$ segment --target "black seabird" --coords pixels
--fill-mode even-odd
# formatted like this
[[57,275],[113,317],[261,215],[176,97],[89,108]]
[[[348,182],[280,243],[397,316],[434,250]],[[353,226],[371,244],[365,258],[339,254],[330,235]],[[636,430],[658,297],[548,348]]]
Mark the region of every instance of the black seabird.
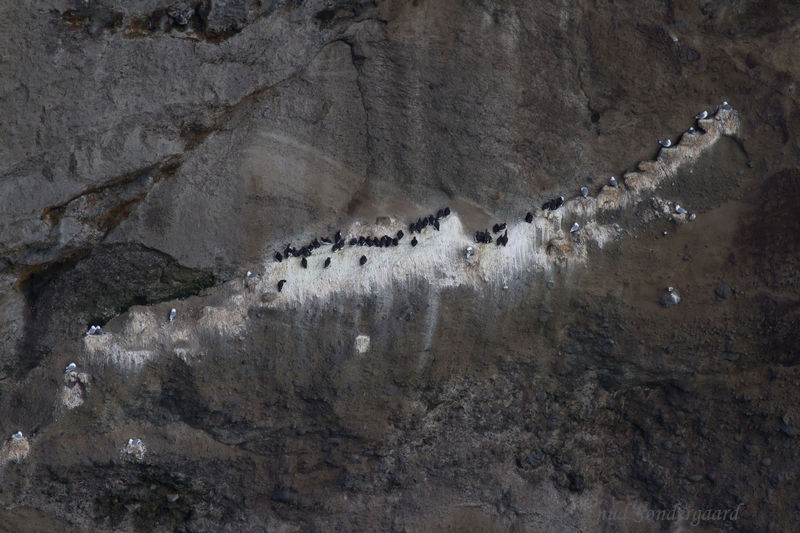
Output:
[[307,260],[304,256],[301,260],[301,265],[303,268],[307,268],[307,264],[308,264]]
[[399,240],[403,238],[404,234],[402,230],[399,230],[396,235],[397,239]]
[[334,240],[338,242],[339,241],[341,240],[341,230],[337,231],[335,235]]
[[282,256],[280,252],[276,252],[275,256],[275,260],[280,263],[281,261],[282,263]]
[[417,237],[413,237],[411,241],[411,246],[414,247],[416,246],[418,242],[416,238]]
[[325,237],[322,237],[321,239],[322,243],[329,244],[331,244],[331,240]]
[[414,222],[410,223],[409,222],[408,229],[411,234],[412,233],[414,232],[416,227],[416,223]]
[[667,148],[671,146],[672,144],[671,140],[669,139],[665,139],[663,140],[658,140],[658,142],[662,147]]
[[291,252],[291,248],[290,244],[287,246],[284,251],[284,256],[287,258],[291,257],[292,253]]
[[436,219],[435,218],[433,214],[429,215],[427,220],[430,225],[433,225]]
[[358,243],[358,239],[357,239],[354,237],[350,239],[349,244],[351,246],[353,246],[357,244]]
[[434,220],[432,224],[437,231],[441,230],[440,229],[439,221],[438,220]]
[[364,266],[363,265],[367,262],[367,259],[365,255],[362,255],[360,259],[360,265]]
[[444,215],[444,211],[443,209],[439,209],[436,214],[436,218],[439,219],[443,217]]
[[501,223],[503,224],[495,224],[493,227],[493,233],[498,233],[498,232],[503,230],[506,229],[506,223]]
[[364,236],[359,236],[358,240],[358,244],[359,246],[363,246],[365,244],[366,240]]
[[505,247],[508,241],[508,235],[506,230],[505,233],[501,236],[497,238],[496,245],[499,246],[501,245]]
[[324,264],[324,268],[325,268],[329,267],[331,262],[331,258],[329,257],[325,260]]
[[395,238],[394,237],[391,241],[392,246],[398,246],[399,244],[399,239]]
[[368,247],[370,247],[374,246],[374,244],[371,238],[372,237],[367,237],[365,243]]
[[549,200],[542,205],[542,210],[555,210],[562,206],[565,198],[561,196],[557,198]]
[[277,288],[278,292],[281,292],[283,287],[286,282],[286,280],[280,280],[277,284]]
[[450,215],[451,212],[449,207],[445,207],[444,210],[444,215],[445,217]]
[[315,238],[312,244],[314,248],[319,248],[321,245],[319,241]]
[[533,216],[531,212],[528,212],[525,217],[525,221],[530,224],[533,220]]

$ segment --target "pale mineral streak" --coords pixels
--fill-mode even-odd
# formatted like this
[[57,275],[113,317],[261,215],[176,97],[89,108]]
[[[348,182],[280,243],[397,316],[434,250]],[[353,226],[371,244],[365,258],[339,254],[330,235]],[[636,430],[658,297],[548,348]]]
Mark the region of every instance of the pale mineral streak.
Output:
[[[316,250],[308,259],[308,269],[302,268],[296,258],[275,262],[272,248],[267,251],[262,273],[256,278],[236,279],[217,289],[219,294],[232,293],[222,305],[204,307],[192,313],[181,311],[185,319],[165,324],[163,306],[136,308],[119,318],[105,335],[84,337],[86,352],[92,361],[111,364],[127,370],[138,370],[158,353],[170,351],[186,361],[205,355],[204,348],[197,340],[200,333],[230,336],[243,334],[249,310],[255,307],[290,308],[326,300],[337,294],[356,296],[391,292],[395,288],[412,288],[421,278],[431,285],[432,308],[436,308],[440,291],[449,287],[466,286],[505,286],[525,271],[549,273],[557,266],[571,268],[586,261],[590,245],[602,248],[609,242],[623,237],[627,231],[616,223],[600,225],[595,218],[599,211],[624,209],[647,199],[662,182],[675,178],[680,167],[695,160],[723,136],[736,135],[740,126],[736,110],[719,108],[715,114],[697,121],[697,131],[683,134],[670,148],[661,148],[656,160],[640,162],[636,171],[626,173],[619,187],[603,186],[595,196],[569,198],[557,211],[537,210],[531,224],[521,220],[508,226],[509,245],[475,244],[473,235],[474,228],[464,228],[456,212],[440,220],[440,232],[429,226],[414,235],[419,242],[415,248],[409,245],[412,235],[407,234],[398,247],[372,248],[346,245],[343,249],[331,253],[329,245]],[[354,223],[342,233],[345,242],[357,235],[392,235],[399,229],[406,230],[406,222],[385,217],[379,224]],[[679,222],[687,221],[687,216],[675,213],[673,203],[653,197],[651,204],[660,215]],[[363,353],[364,341],[355,340],[357,352]],[[280,293],[276,285],[280,279],[288,280]],[[576,221],[580,227],[574,234],[568,231]],[[361,255],[369,257],[366,265],[359,265]],[[330,267],[322,268],[326,257],[331,257]],[[430,318],[433,330],[436,318]],[[471,246],[472,254],[464,254]]]

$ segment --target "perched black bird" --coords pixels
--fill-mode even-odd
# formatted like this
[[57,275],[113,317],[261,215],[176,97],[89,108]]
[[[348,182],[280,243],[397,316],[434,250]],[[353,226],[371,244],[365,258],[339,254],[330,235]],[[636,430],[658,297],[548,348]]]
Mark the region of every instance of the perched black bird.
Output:
[[280,252],[276,252],[275,256],[275,260],[278,262],[282,262],[282,256]]
[[507,230],[503,235],[497,238],[496,245],[499,246],[501,245],[505,247],[508,241],[508,237]]
[[561,196],[558,198],[549,200],[542,205],[542,210],[555,210],[562,206],[565,198]]
[[427,219],[429,224],[432,225],[433,225],[436,219],[435,219],[434,215],[430,214]]
[[416,227],[416,223],[414,222],[410,223],[409,224],[408,229],[410,233],[412,233],[414,232]]
[[487,228],[487,230],[481,231],[476,231],[475,238],[476,242],[481,243],[491,243],[493,239]]
[[396,238],[399,240],[403,238],[404,234],[402,230],[399,230],[396,235]]
[[349,244],[351,246],[353,246],[357,244],[358,243],[358,239],[357,239],[354,237],[350,239]]
[[369,247],[375,246],[371,238],[369,237],[366,238],[365,244]]
[[359,236],[358,240],[358,244],[359,246],[363,246],[365,244],[366,240],[364,237],[365,236]]
[[399,239],[395,238],[394,237],[391,241],[392,246],[398,246],[399,244]]
[[307,264],[308,264],[307,260],[304,256],[301,260],[301,265],[303,268],[307,268]]
[[287,258],[292,257],[291,246],[289,245],[288,244],[284,251],[284,256]]
[[362,255],[360,259],[360,265],[364,266],[363,265],[367,262],[367,259],[365,255]]
[[493,227],[493,233],[497,233],[500,231],[504,230],[506,227],[506,223],[501,223],[503,224],[495,224]]
[[445,207],[444,210],[444,215],[445,217],[450,215],[451,212],[449,207]]
[[533,220],[533,216],[531,212],[528,212],[525,217],[525,221],[530,224]]
[[337,242],[341,240],[341,231],[337,231],[335,235],[334,241],[335,240]]
[[431,223],[438,232],[440,228],[439,221],[434,219],[435,220]]
[[428,223],[427,217],[423,219],[420,219],[417,224],[419,228],[423,228],[427,227]]
[[315,238],[312,244],[314,248],[319,248],[321,245],[319,241]]
[[411,246],[414,247],[416,246],[418,242],[416,238],[417,237],[413,237],[411,241]]
[[436,214],[436,219],[439,219],[443,217],[444,215],[444,211],[443,209],[439,209]]
[[326,268],[330,266],[331,262],[331,258],[329,257],[325,260],[324,264],[324,268]]
[[325,237],[322,237],[321,239],[322,243],[329,244],[331,244],[331,240]]
[[281,292],[283,287],[286,282],[286,280],[280,280],[277,284],[277,288],[278,292]]

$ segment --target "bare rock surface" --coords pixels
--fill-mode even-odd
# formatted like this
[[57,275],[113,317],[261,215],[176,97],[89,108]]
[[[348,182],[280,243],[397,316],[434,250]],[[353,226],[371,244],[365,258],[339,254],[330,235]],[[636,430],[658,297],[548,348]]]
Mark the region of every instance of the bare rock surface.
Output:
[[[791,530],[796,523],[800,325],[800,171],[797,32],[800,8],[791,2],[590,2],[190,0],[6,2],[0,22],[0,378],[0,514],[10,530],[284,530],[497,531],[678,530],[699,524],[708,530]],[[395,247],[315,247],[303,269],[297,256],[275,262],[274,254],[341,230],[344,238],[406,234]],[[474,233],[507,221],[508,244],[477,244]],[[408,224],[447,205],[453,213],[412,235]],[[680,288],[680,305],[658,305],[666,287]],[[664,514],[678,505],[690,511],[730,511],[721,515]],[[553,212],[540,207],[561,194],[565,204]],[[96,323],[104,335],[84,335]]]

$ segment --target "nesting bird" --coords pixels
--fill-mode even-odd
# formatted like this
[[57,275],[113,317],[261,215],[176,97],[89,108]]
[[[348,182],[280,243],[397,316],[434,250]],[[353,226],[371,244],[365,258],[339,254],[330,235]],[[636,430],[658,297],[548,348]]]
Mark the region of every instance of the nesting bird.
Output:
[[570,229],[570,233],[573,233],[579,230],[580,228],[579,224],[576,222],[574,222]]
[[101,327],[102,326],[96,325],[98,326],[92,325],[87,332],[86,335],[103,335],[103,331]]
[[589,189],[587,187],[583,186],[580,189],[582,197],[585,198],[587,198],[589,193]]
[[671,146],[673,144],[672,143],[670,139],[666,139],[664,140],[658,140],[658,142],[662,147],[667,148]]
[[74,362],[71,362],[65,369],[65,374],[69,373],[75,370],[76,370],[77,366]]
[[466,249],[466,257],[469,258],[473,255],[473,248],[472,246],[468,246]]
[[173,322],[176,316],[177,312],[175,308],[173,308],[170,310],[169,317],[169,322]]
[[676,213],[681,214],[688,214],[688,211],[686,210],[678,204],[676,204],[675,209]]
[[493,227],[493,233],[497,233],[505,229],[506,227],[506,223],[503,223],[499,224],[495,224]]
[[695,116],[695,119],[700,120],[704,119],[708,117],[708,112],[709,111],[705,110]]
[[614,176],[612,176],[609,181],[611,187],[618,188],[619,186],[618,182]]
[[722,106],[721,104],[721,109],[726,110],[731,110],[732,108],[732,107],[727,101],[723,101]]
[[24,438],[22,433],[23,432],[19,431],[14,434],[10,437],[14,440],[20,440]]

